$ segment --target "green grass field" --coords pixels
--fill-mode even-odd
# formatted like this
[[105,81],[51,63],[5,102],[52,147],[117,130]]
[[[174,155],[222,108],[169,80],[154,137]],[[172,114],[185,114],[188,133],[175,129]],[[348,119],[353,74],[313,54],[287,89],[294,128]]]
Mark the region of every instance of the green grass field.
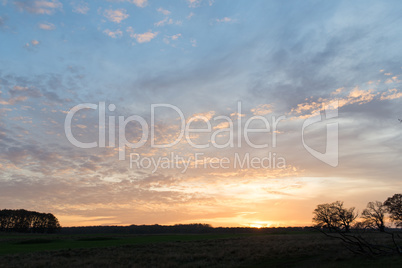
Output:
[[115,235],[107,234],[85,235],[48,235],[4,234],[0,236],[0,267],[128,267],[402,267],[402,256],[393,256],[369,259],[361,256],[355,256],[345,249],[339,241],[328,238],[318,233],[301,232],[299,233],[269,234],[228,234],[130,235]]

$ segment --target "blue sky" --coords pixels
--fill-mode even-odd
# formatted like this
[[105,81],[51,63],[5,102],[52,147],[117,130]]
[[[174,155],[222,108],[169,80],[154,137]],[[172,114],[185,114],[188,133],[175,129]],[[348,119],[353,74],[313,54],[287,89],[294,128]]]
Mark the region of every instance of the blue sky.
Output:
[[[400,190],[401,158],[401,90],[402,4],[398,1],[251,1],[197,0],[169,1],[138,0],[78,1],[44,0],[21,1],[1,0],[0,7],[0,199],[4,207],[54,212],[64,225],[121,224],[200,222],[233,226],[254,224],[277,225],[302,225],[310,223],[311,212],[318,203],[342,200],[361,209],[370,201],[383,200]],[[233,117],[241,101],[244,120],[258,114],[267,118],[285,116],[278,132],[278,147],[261,150],[248,147],[204,150],[205,155],[232,158],[235,153],[261,156],[273,151],[286,159],[287,166],[284,170],[238,169],[199,170],[190,168],[185,174],[177,170],[159,170],[155,173],[129,168],[128,161],[118,161],[116,148],[79,149],[73,146],[66,137],[64,126],[66,115],[77,103],[116,104],[116,112],[107,114],[117,116],[140,115],[149,122],[151,104],[165,103],[177,106],[187,118],[196,115]],[[335,168],[322,163],[307,152],[300,141],[303,122],[327,103],[335,100],[339,101],[339,116],[330,122],[339,123],[339,164]],[[98,134],[97,112],[83,113],[74,120],[73,132],[83,141],[92,141]],[[199,152],[184,142],[168,150],[151,148],[149,143],[135,151],[147,156],[160,157],[175,152],[185,157]],[[160,140],[170,140],[177,132],[177,115],[170,111],[162,114],[156,124]],[[325,151],[325,127],[327,122],[322,122],[311,129],[307,145]],[[126,131],[130,139],[138,140],[140,132],[136,124]],[[266,136],[255,134],[255,140],[263,141]],[[213,129],[222,129],[218,122],[214,122]]]

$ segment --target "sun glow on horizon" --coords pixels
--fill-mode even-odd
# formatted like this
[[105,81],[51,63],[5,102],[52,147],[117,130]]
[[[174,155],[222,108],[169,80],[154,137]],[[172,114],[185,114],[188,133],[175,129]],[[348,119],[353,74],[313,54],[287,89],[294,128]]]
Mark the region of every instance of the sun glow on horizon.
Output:
[[272,226],[273,224],[269,222],[260,221],[255,222],[251,223],[250,222],[249,227],[253,228],[257,228],[259,229],[261,228],[274,227]]

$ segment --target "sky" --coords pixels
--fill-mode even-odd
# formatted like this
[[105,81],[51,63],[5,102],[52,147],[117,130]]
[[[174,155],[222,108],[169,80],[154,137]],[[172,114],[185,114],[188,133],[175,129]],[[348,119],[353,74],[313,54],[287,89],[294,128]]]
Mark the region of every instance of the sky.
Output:
[[0,0],[0,209],[23,209],[54,213],[63,226],[206,223],[216,226],[304,226],[312,224],[312,212],[318,204],[340,200],[361,212],[369,201],[382,200],[401,192],[402,156],[402,90],[402,16],[401,1],[267,1],[191,0],[164,1],[150,0],[30,0]]

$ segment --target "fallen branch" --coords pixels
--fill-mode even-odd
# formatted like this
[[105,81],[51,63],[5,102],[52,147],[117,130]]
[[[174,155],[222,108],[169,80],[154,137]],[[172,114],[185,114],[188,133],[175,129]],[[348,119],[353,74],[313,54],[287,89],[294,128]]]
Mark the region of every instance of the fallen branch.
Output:
[[367,241],[363,236],[359,235],[355,235],[343,233],[336,229],[336,234],[328,233],[324,231],[320,228],[312,227],[313,229],[317,230],[322,233],[326,236],[331,238],[338,239],[342,241],[345,248],[352,252],[352,253],[372,257],[385,255],[398,254],[402,255],[402,251],[395,239],[395,233],[384,232],[392,236],[392,240],[395,247],[385,246],[387,245],[374,244]]

